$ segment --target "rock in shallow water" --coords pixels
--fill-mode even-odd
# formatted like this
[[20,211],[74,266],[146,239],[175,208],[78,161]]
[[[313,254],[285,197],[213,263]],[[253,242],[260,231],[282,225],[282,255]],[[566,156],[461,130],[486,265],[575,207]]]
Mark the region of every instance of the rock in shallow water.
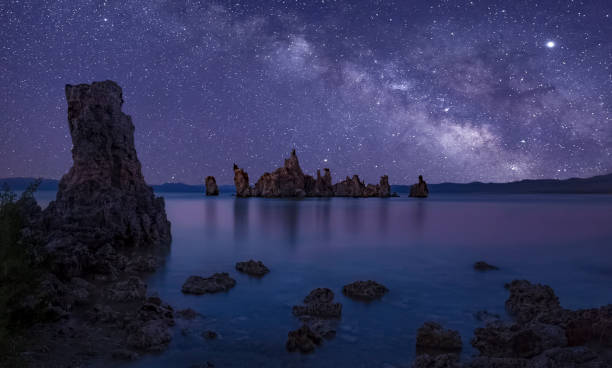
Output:
[[310,292],[308,296],[305,297],[304,301],[305,305],[301,306],[293,306],[292,311],[295,316],[305,316],[325,318],[340,318],[343,306],[339,303],[332,303],[334,296],[333,292],[327,288],[317,288]]
[[369,301],[380,298],[389,291],[385,286],[369,279],[368,281],[357,281],[347,285],[343,286],[343,292],[345,295],[354,299]]
[[210,277],[206,278],[198,276],[190,276],[182,286],[182,292],[188,294],[194,294],[199,295],[207,293],[214,293],[222,291],[226,291],[235,286],[236,281],[230,277],[228,273],[216,273]]
[[210,340],[216,339],[218,336],[218,334],[214,331],[208,330],[204,332],[203,331],[202,335],[205,339]]
[[251,259],[251,260],[243,262],[237,262],[235,268],[240,272],[242,272],[252,276],[260,277],[271,271],[260,261],[256,261]]
[[436,350],[443,351],[461,350],[462,346],[461,338],[458,331],[449,329],[444,329],[440,324],[433,322],[425,322],[417,331],[417,335],[416,344],[417,348],[436,351]]
[[311,291],[304,299],[304,305],[298,306],[293,306],[292,313],[300,318],[300,320],[303,324],[301,329],[290,332],[287,344],[287,350],[292,351],[299,350],[303,352],[307,352],[314,349],[314,345],[319,345],[322,337],[329,339],[336,335],[336,327],[342,311],[342,305],[339,303],[333,303],[334,294],[329,288],[318,288]]
[[192,320],[198,317],[200,314],[194,310],[190,308],[185,308],[187,309],[178,310],[176,313],[177,317],[187,320]]
[[381,177],[380,183],[375,185],[362,183],[356,175],[332,186],[330,170],[326,168],[323,177],[318,170],[316,179],[309,175],[305,175],[300,166],[295,150],[293,150],[289,158],[285,160],[284,165],[271,173],[266,172],[259,178],[253,187],[249,187],[249,179],[247,173],[234,164],[234,181],[238,198],[251,196],[260,197],[328,197],[335,196],[358,197],[390,197],[390,186],[386,175]]
[[217,196],[219,193],[218,187],[215,180],[214,176],[209,176],[205,178],[206,195],[209,196]]
[[479,261],[475,263],[473,267],[474,269],[480,271],[498,270],[500,269],[496,266],[491,265],[483,261]]
[[121,88],[111,81],[66,86],[66,97],[68,104],[68,122],[73,145],[72,154],[74,163],[71,169],[60,181],[56,199],[49,204],[43,215],[43,226],[47,234],[46,249],[54,259],[55,271],[61,278],[88,275],[101,265],[117,268],[115,254],[108,253],[110,263],[105,264],[102,256],[93,256],[100,247],[111,243],[115,249],[141,249],[154,250],[167,249],[171,243],[170,225],[165,212],[163,198],[156,198],[151,187],[145,183],[134,145],[134,127],[130,117],[121,111],[123,101]]
[[304,324],[299,329],[292,331],[288,332],[288,339],[286,343],[286,349],[291,352],[299,351],[303,353],[309,353],[314,351],[315,347],[321,344],[322,340],[320,336],[311,330],[308,326]]

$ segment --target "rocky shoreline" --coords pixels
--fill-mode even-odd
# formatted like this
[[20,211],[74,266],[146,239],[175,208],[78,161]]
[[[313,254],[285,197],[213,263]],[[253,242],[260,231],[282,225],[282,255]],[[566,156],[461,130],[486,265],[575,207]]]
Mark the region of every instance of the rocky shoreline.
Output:
[[42,211],[32,196],[20,203],[25,224],[21,232],[21,242],[31,245],[33,266],[40,274],[36,285],[27,296],[16,303],[9,312],[14,320],[35,322],[26,331],[27,350],[21,352],[21,358],[31,367],[55,367],[78,366],[95,360],[132,359],[143,353],[163,350],[171,339],[169,328],[174,325],[173,309],[155,295],[147,295],[147,286],[140,277],[155,270],[162,264],[171,242],[170,222],[166,218],[164,198],[155,197],[152,188],[145,183],[134,145],[134,127],[130,117],[122,112],[123,97],[121,88],[112,81],[66,86],[66,98],[68,105],[68,124],[73,144],[72,152],[73,166],[61,179],[55,200]]
[[510,294],[505,304],[509,314],[513,317],[513,321],[494,320],[487,323],[485,327],[477,328],[471,341],[471,345],[478,350],[479,354],[466,362],[460,362],[461,340],[458,331],[446,330],[434,322],[428,322],[417,332],[417,354],[422,347],[433,349],[433,352],[421,352],[414,361],[413,368],[435,367],[440,368],[534,368],[557,367],[600,368],[612,366],[612,305],[592,309],[570,310],[561,307],[558,297],[549,286],[531,283],[525,280],[515,280],[505,286]]

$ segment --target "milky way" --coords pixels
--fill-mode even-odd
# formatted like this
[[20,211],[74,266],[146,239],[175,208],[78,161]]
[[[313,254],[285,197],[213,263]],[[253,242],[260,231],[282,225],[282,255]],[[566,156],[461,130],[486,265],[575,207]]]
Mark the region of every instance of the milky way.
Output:
[[331,168],[334,180],[357,173],[370,182],[387,173],[392,183],[414,182],[420,173],[429,181],[504,181],[528,178],[584,177],[612,171],[612,4],[608,1],[281,1],[207,2],[187,1],[3,1],[0,7],[0,176],[39,176],[58,179],[71,165],[64,85],[112,79],[124,87],[124,111],[132,115],[136,128],[136,144],[146,179],[151,183],[173,182],[202,183],[204,176],[215,175],[219,183],[232,183],[234,161],[255,177],[280,165],[292,148],[296,148],[305,172],[312,173],[323,166]]

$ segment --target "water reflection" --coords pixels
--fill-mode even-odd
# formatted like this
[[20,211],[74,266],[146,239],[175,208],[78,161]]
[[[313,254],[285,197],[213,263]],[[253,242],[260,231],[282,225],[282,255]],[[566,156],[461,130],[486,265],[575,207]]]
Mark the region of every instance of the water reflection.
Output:
[[[191,308],[208,317],[192,321],[179,321],[170,348],[162,353],[127,365],[131,367],[189,366],[208,360],[219,366],[312,367],[347,366],[365,367],[380,366],[381,355],[390,365],[403,366],[414,358],[414,349],[404,348],[414,343],[415,331],[426,320],[436,320],[468,337],[480,323],[471,317],[474,312],[484,309],[503,316],[507,294],[501,285],[517,277],[552,285],[567,308],[586,308],[610,303],[609,289],[612,266],[612,228],[608,225],[612,214],[612,196],[581,197],[561,196],[435,197],[423,200],[405,198],[383,199],[359,199],[345,198],[292,200],[224,197],[214,198],[178,195],[166,195],[166,210],[172,225],[173,244],[163,272],[156,273],[148,279],[149,289],[177,308]],[[343,317],[337,338],[327,341],[314,355],[306,357],[287,353],[284,348],[288,331],[299,327],[299,321],[291,314],[291,306],[300,302],[314,287],[330,287],[343,305]],[[192,274],[208,275],[214,272],[229,272],[237,281],[236,287],[226,293],[197,297],[183,295],[180,291],[185,278]],[[366,305],[342,298],[342,284],[359,279],[373,279],[383,283],[391,290],[381,301]],[[235,262],[250,258],[261,259],[272,271],[261,280],[254,280],[235,272]],[[499,272],[483,274],[474,272],[470,265],[481,258],[502,267]],[[224,337],[204,344],[199,332],[184,336],[179,329],[186,326],[195,331],[216,330]],[[475,353],[467,344],[464,355]]]
[[250,200],[248,199],[237,198],[233,200],[234,239],[237,245],[247,239],[249,234],[249,208]]

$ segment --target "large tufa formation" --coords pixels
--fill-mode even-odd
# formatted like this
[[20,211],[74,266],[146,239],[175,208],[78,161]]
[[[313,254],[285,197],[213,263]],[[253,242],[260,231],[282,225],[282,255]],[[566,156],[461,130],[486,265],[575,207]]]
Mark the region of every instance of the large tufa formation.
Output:
[[[55,257],[58,264],[65,266],[65,277],[80,275],[93,267],[106,268],[104,254],[114,254],[115,250],[162,249],[169,247],[171,241],[170,224],[166,217],[164,199],[155,197],[152,188],[145,183],[134,144],[134,127],[130,117],[121,111],[123,102],[121,89],[114,81],[75,85],[66,85],[66,97],[68,104],[68,122],[73,144],[72,154],[74,163],[69,172],[60,181],[56,200],[50,203],[44,214],[44,225],[49,232],[47,250]],[[113,265],[117,265],[113,255]]]
[[316,179],[302,172],[295,150],[293,150],[290,157],[285,160],[284,166],[277,169],[271,173],[264,173],[255,184],[253,188],[249,186],[248,174],[234,164],[234,180],[238,197],[328,197],[336,196],[355,197],[390,197],[390,188],[387,175],[381,177],[380,183],[376,185],[369,184],[366,186],[356,175],[334,185],[332,183],[330,170],[325,167],[323,177],[318,170]]

